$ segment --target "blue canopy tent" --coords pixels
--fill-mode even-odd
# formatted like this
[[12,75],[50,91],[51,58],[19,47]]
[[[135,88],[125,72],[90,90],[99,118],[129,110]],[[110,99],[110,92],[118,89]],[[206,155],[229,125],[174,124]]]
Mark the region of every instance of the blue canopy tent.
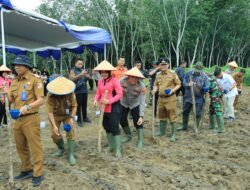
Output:
[[40,56],[45,57],[51,56],[55,59],[60,59],[62,50],[78,53],[82,53],[86,47],[93,51],[100,53],[104,52],[104,56],[106,60],[106,45],[111,43],[111,38],[109,33],[105,30],[100,28],[88,26],[79,26],[71,25],[62,21],[59,21],[37,13],[32,11],[23,10],[11,4],[10,0],[0,0],[1,16],[1,33],[2,37],[0,43],[2,44],[3,52],[3,62],[6,66],[6,58],[5,51],[16,54],[21,53],[25,53],[26,51],[35,52]]

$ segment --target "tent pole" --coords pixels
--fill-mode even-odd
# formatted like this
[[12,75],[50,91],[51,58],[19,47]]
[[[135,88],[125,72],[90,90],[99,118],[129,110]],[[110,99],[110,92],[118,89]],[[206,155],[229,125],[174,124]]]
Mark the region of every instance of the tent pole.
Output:
[[3,61],[3,65],[7,66],[6,65],[6,54],[5,43],[5,39],[4,24],[3,11],[3,7],[1,7],[1,24],[2,38],[2,47]]
[[95,59],[97,64],[94,66],[98,65],[99,61],[98,56],[98,52],[95,52]]
[[99,63],[99,59],[98,52],[96,53],[97,57],[97,66]]
[[62,51],[61,51],[60,64],[60,74],[62,77],[62,66],[63,58],[62,60],[63,54],[62,56]]
[[34,67],[38,66],[36,64],[36,52],[33,52],[33,63]]
[[106,61],[106,42],[104,45],[104,58]]

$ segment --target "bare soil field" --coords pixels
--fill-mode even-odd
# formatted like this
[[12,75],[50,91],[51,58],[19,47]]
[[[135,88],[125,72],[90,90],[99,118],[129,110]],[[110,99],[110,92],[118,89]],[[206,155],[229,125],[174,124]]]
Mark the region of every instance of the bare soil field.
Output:
[[[69,165],[67,159],[68,154],[67,149],[65,154],[62,158],[57,158],[53,155],[56,149],[55,143],[53,144],[50,133],[50,127],[45,106],[42,107],[40,111],[42,121],[46,121],[46,128],[41,129],[43,149],[44,149],[44,161],[45,179],[40,187],[33,188],[30,180],[23,181],[15,183],[16,189],[25,190],[37,189],[46,190],[158,190],[250,190],[250,88],[246,87],[241,97],[238,111],[236,114],[236,121],[232,123],[225,122],[226,133],[216,135],[207,129],[209,119],[207,113],[205,116],[203,127],[197,136],[194,135],[194,131],[192,125],[192,115],[190,118],[189,130],[186,132],[177,132],[177,136],[178,140],[174,143],[170,141],[171,130],[169,125],[167,131],[167,136],[156,140],[153,139],[151,130],[152,120],[152,107],[148,105],[146,109],[144,137],[145,146],[143,150],[136,149],[137,135],[133,127],[133,141],[122,146],[123,152],[122,158],[118,159],[106,150],[107,143],[104,135],[102,139],[102,153],[97,152],[98,127],[99,119],[95,114],[95,110],[92,104],[94,95],[94,91],[89,93],[89,116],[92,121],[92,124],[87,124],[82,128],[77,127],[76,153],[77,163],[74,167]],[[2,128],[0,132],[0,189],[3,190],[7,189],[9,164],[8,149],[8,132],[6,128]],[[14,147],[14,176],[20,172],[20,160]],[[181,123],[181,110],[179,109],[178,121]],[[156,120],[156,131],[158,129]],[[130,119],[131,127],[132,123]]]

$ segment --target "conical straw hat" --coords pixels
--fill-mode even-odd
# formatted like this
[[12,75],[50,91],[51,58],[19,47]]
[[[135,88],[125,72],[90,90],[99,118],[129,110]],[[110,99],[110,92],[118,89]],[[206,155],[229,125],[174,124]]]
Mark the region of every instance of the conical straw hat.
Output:
[[236,68],[238,67],[237,63],[234,61],[230,62],[229,61],[228,65]]
[[136,77],[144,79],[145,78],[138,68],[136,67],[133,68],[124,73],[125,74],[123,75]]
[[12,72],[11,71],[8,67],[5,66],[5,65],[1,65],[3,66],[0,66],[0,71]]
[[103,61],[94,68],[93,70],[98,71],[112,71],[117,69],[111,65],[107,60],[105,60]]
[[61,95],[66,95],[71,93],[74,92],[75,88],[75,83],[68,79],[64,77],[61,76],[48,83],[47,88],[48,92],[52,93],[50,94]]

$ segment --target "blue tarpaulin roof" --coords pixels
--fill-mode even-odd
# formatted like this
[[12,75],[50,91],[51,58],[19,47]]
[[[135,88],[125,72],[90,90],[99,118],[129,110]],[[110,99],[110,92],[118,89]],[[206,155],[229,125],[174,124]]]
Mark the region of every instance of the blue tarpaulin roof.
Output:
[[[59,21],[37,13],[32,11],[23,10],[17,7],[13,6],[9,0],[0,0],[1,9],[3,10],[4,19],[4,23],[5,41],[6,47],[12,48],[6,51],[17,54],[25,51],[39,52],[38,54],[42,56],[48,55],[58,59],[58,51],[63,50],[69,50],[76,53],[82,53],[85,48],[101,53],[104,51],[104,44],[111,44],[111,39],[110,34],[105,30],[100,28],[88,26],[78,26],[69,24],[62,21]],[[13,48],[17,49],[14,52]],[[2,44],[2,38],[0,42]]]

